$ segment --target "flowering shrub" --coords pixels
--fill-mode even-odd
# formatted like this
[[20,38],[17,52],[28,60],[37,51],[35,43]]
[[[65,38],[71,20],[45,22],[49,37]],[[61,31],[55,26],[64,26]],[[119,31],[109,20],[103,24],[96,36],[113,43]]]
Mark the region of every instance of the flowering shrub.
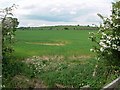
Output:
[[43,69],[46,67],[46,63],[42,60],[41,61],[38,57],[37,59],[37,56],[35,57],[29,59],[29,57],[26,62],[27,64],[28,62],[28,66],[32,71],[33,69],[33,77],[36,77],[36,75],[41,73],[42,71],[43,73]]
[[101,16],[103,15],[98,14],[98,15],[103,21],[103,22],[101,25],[100,23],[99,30],[97,33],[89,33],[91,34],[90,39],[98,45],[94,46],[94,48],[90,50],[97,53],[98,59],[103,59],[107,61],[107,64],[115,65],[119,65],[120,63],[120,56],[119,58],[120,54],[120,1],[117,2],[113,3],[112,6],[112,14],[109,18],[105,17]]
[[41,56],[43,57],[38,56],[34,56],[30,58],[27,58],[25,62],[28,66],[28,68],[29,68],[33,71],[32,75],[34,76],[32,77],[35,77],[39,74],[41,73],[53,71],[57,71],[61,70],[64,66],[63,63],[65,62],[61,62],[63,59],[63,57],[61,56],[54,55],[56,56]]
[[17,18],[14,18],[12,12],[15,7],[16,9],[16,5],[12,4],[14,5],[10,7],[8,7],[0,11],[1,17],[0,16],[1,20],[2,34],[2,53],[3,57],[7,57],[6,56],[8,57],[13,51],[12,42],[13,44],[15,32],[16,31],[16,27],[17,27],[19,23]]
[[1,24],[0,22],[1,27],[0,25],[2,32],[2,58],[3,56],[2,63],[2,84],[3,88],[9,86],[10,79],[15,75],[21,72],[20,67],[23,64],[20,64],[20,63],[16,61],[17,62],[12,61],[14,60],[11,56],[11,55],[14,50],[12,45],[14,41],[14,37],[16,29],[19,23],[17,18],[14,18],[12,12],[15,7],[16,9],[16,5],[13,5],[13,6],[5,8],[6,9],[1,9],[0,12],[0,20]]

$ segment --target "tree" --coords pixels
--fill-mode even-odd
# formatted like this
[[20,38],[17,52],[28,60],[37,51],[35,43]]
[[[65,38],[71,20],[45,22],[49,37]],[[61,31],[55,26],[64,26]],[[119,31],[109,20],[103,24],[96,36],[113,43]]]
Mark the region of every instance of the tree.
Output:
[[16,28],[18,25],[19,24],[18,19],[13,17],[12,11],[15,7],[16,9],[16,5],[12,5],[14,6],[8,7],[6,8],[1,11],[1,13],[3,16],[1,18],[1,22],[2,26],[1,24],[2,28],[2,53],[3,57],[7,55],[8,56],[14,51],[12,46],[13,40],[14,42],[14,37],[16,29]]
[[[19,69],[18,71],[18,69],[17,63],[13,63],[11,55],[14,50],[12,45],[14,41],[14,37],[16,29],[16,28],[18,25],[19,24],[18,19],[13,17],[12,11],[15,7],[16,9],[16,5],[12,5],[14,6],[8,7],[0,11],[1,16],[2,14],[1,18],[1,22],[2,36],[2,58],[3,56],[2,63],[2,85],[6,85],[4,86],[9,85],[6,83],[10,83],[9,82],[14,75],[20,71]],[[17,66],[17,69],[14,68],[16,68]]]
[[95,45],[93,49],[90,50],[93,51],[97,53],[97,56],[99,60],[104,59],[107,63],[105,64],[114,65],[120,65],[120,1],[116,1],[118,2],[112,3],[112,14],[109,18],[105,17],[104,17],[100,14],[97,15],[103,20],[103,22],[101,25],[100,23],[99,30],[97,33],[91,33],[90,39],[94,42],[97,43],[96,47]]

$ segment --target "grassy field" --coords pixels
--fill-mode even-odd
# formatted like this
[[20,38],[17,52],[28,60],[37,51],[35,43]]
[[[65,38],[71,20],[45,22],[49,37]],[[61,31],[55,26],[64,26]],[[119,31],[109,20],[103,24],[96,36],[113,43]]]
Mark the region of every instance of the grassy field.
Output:
[[89,39],[88,41],[89,34],[87,33],[92,32],[94,31],[90,30],[83,30],[79,31],[75,30],[65,30],[61,31],[57,30],[40,30],[32,31],[34,30],[26,31],[26,30],[24,31],[20,30],[16,32],[16,41],[14,47],[15,45],[15,56],[25,57],[37,55],[37,56],[46,55],[60,55],[69,56],[76,55],[74,56],[87,55],[92,55],[94,54],[90,52],[90,48],[92,47],[92,43]]
[[[8,69],[7,72],[6,77],[10,77],[10,79],[5,81],[4,83],[6,87],[29,88],[29,87],[36,88],[50,88],[48,87],[55,88],[80,88],[84,86],[88,86],[99,90],[102,87],[107,83],[111,82],[113,80],[117,77],[118,77],[118,73],[111,73],[107,72],[109,68],[105,66],[102,62],[97,63],[99,62],[94,58],[95,54],[91,52],[90,53],[90,48],[92,48],[93,44],[88,38],[89,36],[88,32],[97,32],[94,30],[30,30],[26,29],[28,30],[17,30],[16,33],[16,37],[14,45],[15,52],[13,54],[14,56],[12,61],[9,62],[12,64],[8,64],[9,71]],[[10,83],[5,83],[8,82]]]

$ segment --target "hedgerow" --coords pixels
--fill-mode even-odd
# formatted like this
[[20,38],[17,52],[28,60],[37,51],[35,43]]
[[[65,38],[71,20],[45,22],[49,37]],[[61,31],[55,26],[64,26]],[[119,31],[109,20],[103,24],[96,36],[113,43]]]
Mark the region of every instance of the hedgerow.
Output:
[[97,56],[98,60],[104,60],[105,62],[105,64],[113,66],[117,66],[120,65],[120,56],[119,58],[120,54],[120,1],[116,1],[118,2],[112,3],[112,15],[109,17],[104,17],[100,14],[97,15],[103,20],[103,22],[101,25],[100,23],[99,30],[97,33],[89,33],[91,34],[90,39],[97,44],[97,45],[93,47],[94,48],[90,50],[97,53]]

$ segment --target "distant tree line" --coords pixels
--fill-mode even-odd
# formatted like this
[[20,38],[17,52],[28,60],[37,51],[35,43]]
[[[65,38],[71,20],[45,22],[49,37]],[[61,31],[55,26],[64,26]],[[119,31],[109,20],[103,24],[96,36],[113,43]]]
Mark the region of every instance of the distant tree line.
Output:
[[68,25],[64,26],[51,26],[37,27],[19,27],[18,30],[98,30],[98,27],[92,26],[86,25],[88,26],[79,26],[81,25],[74,26],[70,25],[72,26],[66,26]]

